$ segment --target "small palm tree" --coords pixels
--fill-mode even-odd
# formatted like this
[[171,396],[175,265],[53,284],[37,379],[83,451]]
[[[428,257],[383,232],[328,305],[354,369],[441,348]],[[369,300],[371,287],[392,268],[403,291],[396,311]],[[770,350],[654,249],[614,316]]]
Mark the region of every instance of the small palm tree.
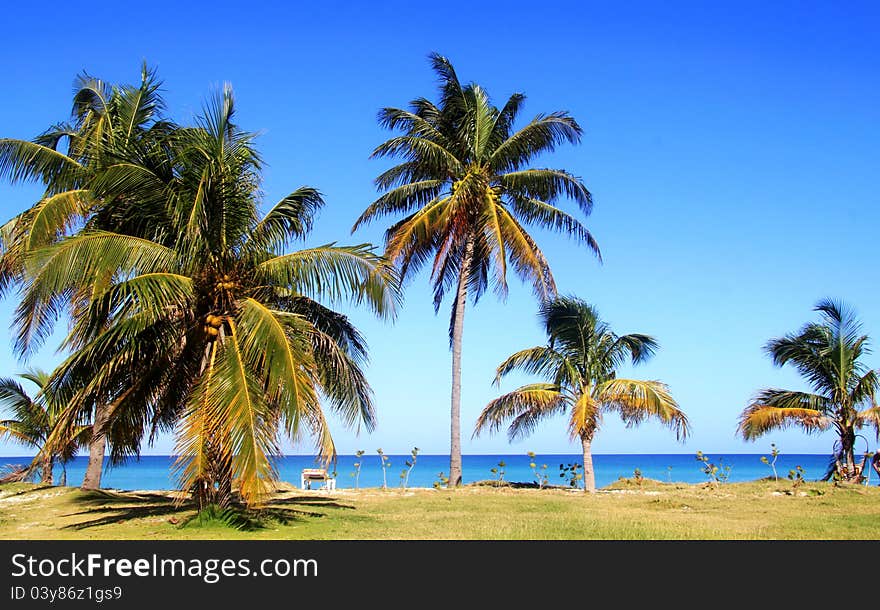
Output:
[[868,368],[860,359],[869,352],[869,337],[861,333],[861,326],[853,311],[841,302],[826,299],[819,302],[813,309],[821,314],[821,322],[808,323],[800,331],[769,341],[764,348],[776,366],[793,365],[812,387],[812,392],[779,389],[773,388],[761,390],[741,414],[738,431],[745,440],[754,440],[770,431],[795,426],[809,433],[833,430],[839,435],[834,448],[834,459],[825,478],[830,477],[836,469],[843,480],[858,481],[861,474],[855,463],[855,443],[858,430],[869,425],[880,433],[880,408],[876,403],[878,380],[876,372]]
[[87,426],[79,426],[65,432],[65,442],[60,444],[50,452],[44,451],[46,442],[59,425],[63,406],[52,395],[47,386],[49,374],[40,370],[31,370],[19,375],[19,377],[34,384],[38,389],[38,393],[33,397],[29,396],[20,383],[10,378],[0,378],[0,403],[12,411],[13,419],[0,420],[0,439],[8,438],[38,450],[30,469],[40,469],[42,483],[53,485],[53,470],[56,462],[60,463],[64,469],[61,485],[66,485],[66,471],[65,464],[73,458],[79,448],[87,445],[91,434],[91,428]]
[[474,436],[487,429],[493,433],[509,422],[508,437],[513,440],[530,434],[544,417],[567,412],[571,437],[580,439],[583,451],[585,491],[595,491],[595,475],[592,462],[591,444],[600,426],[603,414],[615,412],[631,427],[650,417],[657,419],[674,430],[678,439],[684,439],[688,432],[688,420],[670,394],[666,385],[660,382],[617,378],[616,370],[628,359],[637,364],[646,361],[658,347],[655,338],[641,334],[616,335],[600,318],[596,309],[582,300],[570,297],[559,297],[542,305],[539,315],[549,339],[548,345],[529,348],[513,354],[499,366],[496,372],[496,384],[508,373],[518,369],[545,378],[547,382],[525,385],[490,402],[478,417]]
[[462,85],[448,59],[431,54],[432,66],[441,80],[439,105],[420,97],[411,103],[411,109],[386,108],[379,113],[381,125],[403,133],[386,141],[375,150],[372,157],[394,157],[404,160],[375,179],[378,188],[386,192],[366,209],[352,229],[383,216],[407,214],[386,231],[386,257],[399,265],[402,278],[431,262],[435,311],[448,291],[454,291],[450,325],[450,345],[452,354],[451,437],[449,486],[461,484],[460,404],[461,400],[461,354],[465,305],[469,296],[475,304],[491,285],[502,299],[507,293],[508,265],[544,300],[557,292],[548,262],[526,227],[538,227],[562,233],[583,244],[598,255],[598,246],[589,231],[575,218],[554,204],[565,197],[575,201],[586,216],[593,206],[590,193],[579,178],[562,169],[529,167],[539,154],[553,151],[559,144],[580,142],[581,127],[566,111],[538,115],[518,131],[513,128],[526,97],[518,93],[511,96],[500,110],[493,106],[486,91],[477,84]]

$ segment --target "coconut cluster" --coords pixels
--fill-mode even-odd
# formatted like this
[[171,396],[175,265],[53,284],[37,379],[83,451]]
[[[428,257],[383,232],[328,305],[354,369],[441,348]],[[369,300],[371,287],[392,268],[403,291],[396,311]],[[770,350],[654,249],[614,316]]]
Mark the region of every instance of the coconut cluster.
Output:
[[219,280],[216,284],[216,288],[219,290],[229,290],[235,287],[236,285],[232,278],[227,274],[223,274]]
[[215,337],[219,335],[219,330],[222,325],[224,320],[224,316],[216,316],[212,314],[207,314],[205,321],[205,329],[208,335],[212,337]]

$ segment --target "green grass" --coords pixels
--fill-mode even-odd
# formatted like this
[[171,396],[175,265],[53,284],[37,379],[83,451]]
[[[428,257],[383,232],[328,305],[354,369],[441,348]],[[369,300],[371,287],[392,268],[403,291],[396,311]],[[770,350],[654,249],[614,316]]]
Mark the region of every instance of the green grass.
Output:
[[630,481],[621,481],[595,494],[558,490],[467,487],[458,490],[358,491],[341,490],[331,494],[290,490],[277,494],[265,512],[238,520],[233,528],[221,517],[199,520],[191,506],[176,506],[168,493],[84,492],[77,489],[23,484],[0,485],[0,537],[7,539],[576,539],[880,539],[880,488],[810,483],[793,490],[790,481],[725,484],[712,488],[701,485],[665,484],[646,480],[641,487]]

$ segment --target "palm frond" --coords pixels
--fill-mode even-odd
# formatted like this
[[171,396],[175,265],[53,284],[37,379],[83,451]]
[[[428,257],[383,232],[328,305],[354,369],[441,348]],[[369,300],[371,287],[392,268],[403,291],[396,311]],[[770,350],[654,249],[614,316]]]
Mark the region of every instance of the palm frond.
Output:
[[566,359],[564,355],[547,346],[537,346],[516,352],[503,361],[496,369],[495,385],[498,385],[503,377],[514,371],[520,371],[550,380],[559,385],[571,385],[579,376],[573,364]]
[[597,401],[587,392],[583,392],[573,401],[569,421],[569,434],[572,439],[581,438],[592,438],[599,425],[601,418],[601,413],[600,409],[602,405]]
[[598,400],[603,406],[617,411],[628,427],[636,425],[649,418],[656,419],[673,430],[677,439],[682,441],[686,439],[689,429],[688,419],[670,394],[667,386],[659,381],[646,381],[627,379],[613,379],[602,384],[597,390]]
[[490,168],[499,173],[516,171],[542,152],[551,152],[559,145],[565,142],[574,144],[579,143],[582,130],[575,120],[566,112],[556,112],[546,115],[539,115],[518,131],[512,135],[495,149],[489,160]]
[[54,185],[57,190],[67,190],[75,187],[82,172],[82,166],[74,159],[52,148],[24,140],[1,138],[0,143],[0,178],[6,178],[13,184],[30,181],[39,181],[47,185]]
[[324,206],[324,200],[319,191],[310,187],[300,187],[276,204],[251,231],[249,238],[250,243],[262,250],[274,251],[278,248],[284,247],[291,239],[302,238],[312,230],[314,219],[317,213]]
[[353,246],[338,246],[329,244],[272,258],[260,264],[256,270],[268,279],[270,285],[288,288],[297,294],[320,300],[335,302],[350,301],[356,304],[366,304],[379,316],[394,317],[399,299],[399,281],[395,269],[368,244]]
[[738,433],[746,440],[754,440],[772,430],[781,430],[793,426],[799,427],[808,433],[824,431],[832,426],[832,421],[822,411],[808,408],[772,406],[753,401],[743,412],[739,420]]
[[[565,408],[567,399],[556,384],[537,383],[523,386],[492,401],[485,407],[479,416],[474,428],[473,437],[477,437],[482,431],[496,432],[509,422],[508,436],[511,440],[529,434],[542,416],[548,416]],[[524,414],[528,414],[524,418],[520,419]]]
[[238,318],[238,329],[242,354],[250,369],[257,373],[272,403],[278,404],[290,438],[296,438],[300,421],[308,413],[318,408],[315,384],[315,362],[308,339],[312,326],[299,315],[272,310],[258,301],[249,298],[242,302]]
[[586,216],[592,212],[592,195],[580,179],[564,170],[546,168],[522,170],[503,174],[498,178],[505,189],[522,198],[552,202],[563,196],[567,197],[575,201]]
[[860,411],[857,415],[855,423],[859,427],[872,425],[875,431],[875,436],[880,440],[880,407],[874,405],[873,407]]

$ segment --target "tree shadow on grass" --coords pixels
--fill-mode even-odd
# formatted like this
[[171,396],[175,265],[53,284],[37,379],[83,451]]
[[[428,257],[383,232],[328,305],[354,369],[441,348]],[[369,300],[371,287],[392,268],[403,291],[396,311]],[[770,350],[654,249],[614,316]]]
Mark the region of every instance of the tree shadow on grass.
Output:
[[[254,531],[267,528],[277,524],[286,525],[311,519],[325,517],[325,513],[308,510],[305,507],[321,507],[351,509],[355,507],[329,501],[325,498],[283,498],[273,499],[268,506],[256,511],[239,506],[228,509],[219,517],[213,515],[206,519],[194,512],[196,505],[190,500],[175,504],[175,499],[166,494],[150,492],[134,493],[125,493],[103,490],[82,492],[74,501],[85,510],[67,513],[65,517],[95,517],[61,527],[65,529],[78,531],[91,528],[118,524],[138,519],[168,517],[168,522],[180,528],[204,526],[213,523],[220,523],[242,531]],[[297,509],[296,505],[306,505]]]
[[293,497],[273,499],[270,503],[272,505],[294,505],[301,504],[307,506],[311,506],[355,510],[354,506],[347,504],[343,504],[336,501],[332,498],[324,496],[293,496]]
[[170,516],[191,511],[195,508],[192,502],[175,503],[173,498],[161,493],[123,493],[105,490],[84,491],[74,500],[75,504],[82,506],[84,510],[68,513],[65,517],[91,516],[95,518],[63,526],[63,529],[81,530],[124,522],[135,519]]
[[[3,499],[18,497],[52,490],[65,489],[62,487],[45,484],[37,484],[37,485],[9,493],[3,496]],[[0,485],[0,491],[6,491],[3,485]]]

